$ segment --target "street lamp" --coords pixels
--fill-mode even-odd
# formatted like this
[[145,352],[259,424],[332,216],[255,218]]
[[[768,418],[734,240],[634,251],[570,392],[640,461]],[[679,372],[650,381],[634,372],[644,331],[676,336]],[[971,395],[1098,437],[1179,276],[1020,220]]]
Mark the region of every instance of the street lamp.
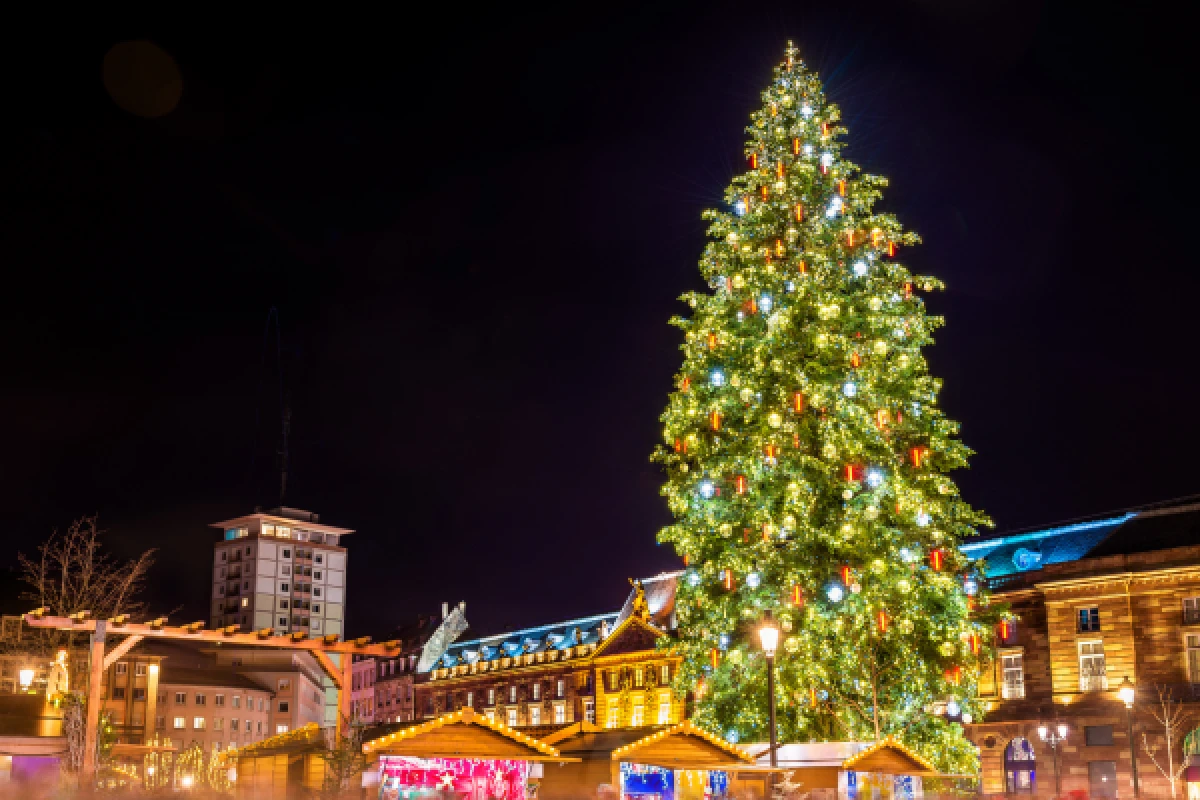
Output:
[[777,753],[776,706],[774,678],[774,659],[777,648],[779,635],[779,629],[770,611],[766,610],[758,632],[767,663],[768,693],[769,699],[769,727],[770,767],[777,768]]
[[1127,713],[1128,733],[1131,755],[1131,770],[1134,797],[1140,796],[1140,790],[1136,759],[1136,745],[1134,739],[1133,708],[1136,697],[1136,687],[1126,675],[1118,689],[1118,695],[1126,707]]
[[1055,777],[1055,796],[1061,795],[1061,772],[1059,767],[1057,747],[1059,743],[1065,742],[1068,734],[1068,726],[1064,723],[1058,723],[1054,731],[1050,731],[1046,725],[1040,725],[1037,730],[1039,738],[1046,742],[1052,748]]

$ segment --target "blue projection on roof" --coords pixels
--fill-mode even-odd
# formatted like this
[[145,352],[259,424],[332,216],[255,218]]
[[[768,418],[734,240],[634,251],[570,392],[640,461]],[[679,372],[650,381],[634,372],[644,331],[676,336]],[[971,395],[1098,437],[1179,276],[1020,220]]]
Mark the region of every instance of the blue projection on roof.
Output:
[[1137,515],[1134,511],[1114,517],[1060,526],[1041,530],[998,537],[964,543],[960,548],[968,557],[986,559],[987,564],[986,574],[990,580],[1022,572],[1036,570],[1048,565],[1080,559],[1106,539],[1119,527]]

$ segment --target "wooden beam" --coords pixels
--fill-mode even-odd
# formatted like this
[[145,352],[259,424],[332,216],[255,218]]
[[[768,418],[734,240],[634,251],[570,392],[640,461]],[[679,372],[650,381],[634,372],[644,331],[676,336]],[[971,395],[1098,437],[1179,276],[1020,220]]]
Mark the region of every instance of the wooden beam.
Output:
[[[360,644],[356,641],[329,642],[323,638],[314,639],[306,638],[296,639],[290,636],[263,636],[261,632],[237,633],[230,634],[225,630],[202,630],[203,623],[194,623],[184,626],[167,626],[159,619],[148,624],[130,623],[121,626],[120,632],[132,635],[140,635],[147,639],[180,639],[238,645],[317,652],[353,653],[367,656],[394,657],[400,649],[399,641],[391,641],[381,644]],[[71,617],[52,617],[31,613],[24,616],[29,627],[82,632],[96,631],[97,620],[89,619],[82,613]]]
[[107,669],[125,655],[136,645],[143,640],[144,637],[140,635],[130,635],[104,657],[103,662],[104,669]]
[[104,656],[106,625],[105,621],[93,621],[93,631],[91,635],[88,690],[85,714],[84,749],[81,773],[81,788],[88,792],[94,790],[95,784],[98,729],[103,690]]
[[343,689],[342,682],[342,676],[340,668],[326,653],[318,650],[313,652],[313,654],[322,669],[331,680],[340,693]]

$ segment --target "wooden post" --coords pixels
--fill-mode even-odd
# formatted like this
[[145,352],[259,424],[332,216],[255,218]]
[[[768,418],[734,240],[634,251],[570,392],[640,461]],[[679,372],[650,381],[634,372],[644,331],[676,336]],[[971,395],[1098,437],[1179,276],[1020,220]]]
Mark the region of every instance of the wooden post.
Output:
[[97,619],[91,638],[91,648],[89,664],[89,678],[86,702],[83,760],[82,765],[81,788],[90,793],[95,789],[98,728],[100,716],[100,708],[102,704],[106,621]]
[[353,654],[345,651],[341,656],[340,670],[341,674],[341,680],[338,689],[338,722],[337,730],[339,735],[344,736],[350,735],[350,722],[352,718],[353,706]]

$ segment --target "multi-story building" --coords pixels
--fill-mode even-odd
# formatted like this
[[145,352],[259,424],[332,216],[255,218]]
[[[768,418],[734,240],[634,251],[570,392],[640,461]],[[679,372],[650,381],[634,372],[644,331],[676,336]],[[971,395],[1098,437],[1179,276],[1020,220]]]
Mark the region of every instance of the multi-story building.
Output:
[[276,635],[302,631],[316,636],[344,634],[347,553],[341,541],[353,530],[321,524],[317,514],[284,507],[264,513],[260,512],[214,524],[224,532],[223,539],[214,545],[211,622],[214,628],[236,626],[243,630],[272,630]]
[[608,729],[678,723],[685,718],[685,702],[672,688],[679,657],[657,648],[657,641],[674,629],[674,594],[676,573],[650,578],[634,589],[622,610],[453,644],[428,673],[418,676],[415,686],[415,718],[432,717],[467,706],[511,727],[556,728],[583,720]]
[[230,668],[273,694],[273,701],[269,706],[265,729],[272,735],[292,731],[312,722],[327,728],[336,723],[336,697],[314,657],[306,652],[260,648],[244,648],[222,647],[210,651],[218,666]]
[[[1157,507],[1047,529],[982,537],[963,546],[968,555],[985,558],[995,600],[1009,603],[1018,620],[1001,626],[994,658],[981,676],[980,690],[989,707],[985,719],[966,726],[971,740],[980,748],[983,789],[985,794],[1018,793],[1054,794],[1057,772],[1064,793],[1080,789],[1095,797],[1131,796],[1134,758],[1141,791],[1152,796],[1174,795],[1165,774],[1168,748],[1176,768],[1200,743],[1200,737],[1180,729],[1169,743],[1155,715],[1163,713],[1158,692],[1169,693],[1198,725],[1200,686],[1200,504]],[[1117,691],[1127,681],[1137,692],[1130,713]],[[1067,737],[1054,748],[1039,733],[1051,738],[1063,724]]]
[[272,735],[271,723],[273,692],[244,676],[226,669],[213,667],[201,668],[174,666],[169,658],[163,668],[159,687],[156,726],[159,740],[183,749],[198,742],[206,752],[240,747],[258,742]]
[[355,657],[352,667],[352,714],[358,722],[369,725],[375,722],[375,689],[376,659],[372,657]]
[[395,658],[377,659],[378,674],[375,679],[375,722],[382,723],[407,722],[415,719],[414,681],[417,655],[401,655]]

